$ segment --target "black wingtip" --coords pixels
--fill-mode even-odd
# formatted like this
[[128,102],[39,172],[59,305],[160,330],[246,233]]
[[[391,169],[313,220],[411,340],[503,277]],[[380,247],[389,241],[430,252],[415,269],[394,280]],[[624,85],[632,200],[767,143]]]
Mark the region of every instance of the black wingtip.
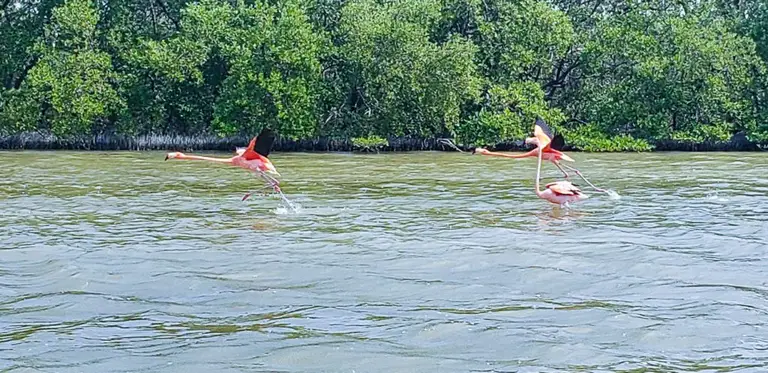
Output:
[[166,153],[165,160],[166,162],[169,158],[167,154]]
[[254,147],[254,151],[265,157],[268,157],[272,149],[275,139],[275,132],[271,129],[265,126],[261,131],[257,137],[255,146]]
[[271,128],[264,126],[258,135],[259,136],[270,135],[274,134],[274,131],[270,129]]
[[558,135],[555,135],[551,142],[551,148],[556,150],[561,151],[564,149],[565,145],[565,141],[564,137],[560,134],[556,134]]

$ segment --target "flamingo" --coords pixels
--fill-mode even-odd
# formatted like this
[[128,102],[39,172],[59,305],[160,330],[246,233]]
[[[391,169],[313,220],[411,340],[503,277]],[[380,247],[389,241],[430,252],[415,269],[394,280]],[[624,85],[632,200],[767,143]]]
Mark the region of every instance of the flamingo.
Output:
[[582,193],[580,189],[568,181],[560,181],[546,184],[545,189],[541,192],[539,184],[543,150],[539,145],[536,150],[538,153],[538,161],[536,178],[535,183],[535,191],[538,197],[549,201],[550,203],[568,206],[569,202],[576,202],[590,197],[586,194]]
[[538,146],[537,148],[525,153],[517,155],[494,152],[489,151],[483,148],[478,148],[474,149],[473,153],[484,155],[508,158],[520,158],[535,157],[539,155],[545,160],[552,162],[565,176],[567,180],[570,176],[564,169],[564,167],[574,172],[598,192],[606,192],[605,190],[596,187],[584,177],[582,173],[577,169],[559,162],[563,160],[571,163],[576,161],[561,151],[564,147],[565,141],[562,135],[552,136],[552,132],[548,125],[538,117],[535,122],[534,131],[534,137],[529,137],[525,139],[525,144]]
[[[218,158],[184,154],[180,152],[173,152],[167,153],[165,160],[171,159],[190,160],[199,160],[231,165],[243,168],[253,172],[262,178],[266,183],[267,188],[271,187],[276,192],[282,194],[278,180],[273,175],[280,177],[280,175],[268,157],[275,139],[275,135],[273,131],[265,127],[256,138],[255,136],[246,148],[240,147],[236,148],[236,155],[230,158]],[[251,191],[242,198],[243,201],[252,195]]]

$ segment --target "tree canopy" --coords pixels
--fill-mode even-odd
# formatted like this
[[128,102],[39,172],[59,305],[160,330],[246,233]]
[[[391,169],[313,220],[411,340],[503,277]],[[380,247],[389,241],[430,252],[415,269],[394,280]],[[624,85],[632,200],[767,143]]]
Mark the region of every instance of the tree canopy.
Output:
[[266,125],[290,139],[408,137],[416,138],[453,137],[464,143],[479,145],[524,139],[537,116],[545,119],[575,146],[587,150],[643,150],[662,140],[703,141],[726,140],[739,131],[755,142],[768,143],[768,69],[768,8],[758,1],[674,0],[205,0],[190,2],[183,0],[0,0],[0,135],[37,131],[64,137],[115,134],[253,135]]

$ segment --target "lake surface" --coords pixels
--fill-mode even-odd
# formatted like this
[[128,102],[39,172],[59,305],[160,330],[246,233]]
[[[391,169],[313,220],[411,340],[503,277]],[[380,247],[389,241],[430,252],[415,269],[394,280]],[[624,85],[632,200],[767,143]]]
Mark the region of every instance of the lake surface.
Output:
[[[768,367],[768,157],[759,153],[570,154],[594,184],[617,191],[618,199],[583,188],[591,197],[566,212],[534,195],[535,159],[513,160],[437,152],[371,155],[331,154],[274,154],[274,162],[283,175],[283,191],[300,208],[294,213],[273,196],[255,196],[242,203],[242,194],[260,184],[242,169],[200,162],[164,161],[162,152],[0,152],[0,371],[41,372],[556,372],[766,371]],[[560,177],[556,168],[545,162],[542,177]]]

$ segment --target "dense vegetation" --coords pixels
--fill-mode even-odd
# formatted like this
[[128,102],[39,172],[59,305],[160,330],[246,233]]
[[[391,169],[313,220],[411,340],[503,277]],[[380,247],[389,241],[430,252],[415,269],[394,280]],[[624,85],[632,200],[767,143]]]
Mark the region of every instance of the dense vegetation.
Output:
[[464,144],[490,144],[523,139],[531,130],[534,118],[540,116],[566,135],[572,145],[585,150],[643,150],[663,141],[722,141],[741,131],[753,142],[768,143],[768,69],[768,8],[763,1],[685,0],[203,0],[192,2],[182,0],[0,0],[0,136],[34,131],[61,137],[158,134],[237,136],[251,135],[267,124],[289,139],[340,138],[370,145],[382,138],[405,137],[424,139],[449,136]]

